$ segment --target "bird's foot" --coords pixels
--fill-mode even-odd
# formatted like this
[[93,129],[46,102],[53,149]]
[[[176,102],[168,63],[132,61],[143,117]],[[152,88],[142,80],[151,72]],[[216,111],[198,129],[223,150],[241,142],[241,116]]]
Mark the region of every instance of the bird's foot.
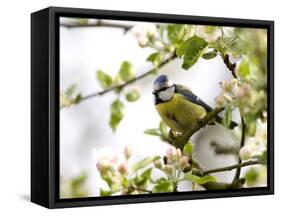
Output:
[[182,135],[182,133],[171,130],[169,132],[169,137],[173,139],[174,138],[176,138]]
[[182,133],[177,132],[170,130],[169,132],[168,141],[170,144],[177,148],[181,148],[182,147],[182,143],[186,142],[183,140],[185,139]]

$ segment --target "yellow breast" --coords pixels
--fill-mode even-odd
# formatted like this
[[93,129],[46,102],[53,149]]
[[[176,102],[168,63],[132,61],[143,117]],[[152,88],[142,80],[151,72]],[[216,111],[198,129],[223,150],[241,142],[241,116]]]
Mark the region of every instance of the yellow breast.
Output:
[[156,109],[164,122],[169,127],[174,131],[182,133],[187,130],[195,124],[199,119],[203,118],[206,114],[206,110],[201,106],[195,104],[187,100],[180,94],[175,94],[171,100],[167,102],[157,104]]

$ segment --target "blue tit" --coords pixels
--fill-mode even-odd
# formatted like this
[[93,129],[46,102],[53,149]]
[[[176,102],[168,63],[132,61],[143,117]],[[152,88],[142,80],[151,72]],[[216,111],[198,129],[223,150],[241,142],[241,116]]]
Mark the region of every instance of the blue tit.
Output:
[[[153,93],[155,98],[155,107],[163,121],[173,132],[181,133],[181,134],[193,127],[193,126],[209,112],[213,110],[213,109],[194,94],[192,92],[190,89],[182,85],[174,84],[170,81],[166,75],[159,75],[154,82],[154,89]],[[216,122],[221,123],[223,118],[217,116],[215,120]],[[234,128],[237,124],[231,121],[230,128]]]

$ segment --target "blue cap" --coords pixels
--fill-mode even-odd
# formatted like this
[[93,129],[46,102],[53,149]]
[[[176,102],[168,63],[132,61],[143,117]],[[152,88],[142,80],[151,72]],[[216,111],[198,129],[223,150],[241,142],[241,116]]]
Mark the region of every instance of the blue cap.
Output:
[[168,86],[168,82],[169,82],[168,76],[164,75],[161,75],[157,77],[154,82],[154,90],[158,90],[162,88],[162,87],[166,87]]

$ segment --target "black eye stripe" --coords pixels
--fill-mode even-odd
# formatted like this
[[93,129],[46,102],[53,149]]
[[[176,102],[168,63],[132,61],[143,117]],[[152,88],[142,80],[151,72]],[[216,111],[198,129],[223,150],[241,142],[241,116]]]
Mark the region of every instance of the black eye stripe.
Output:
[[164,91],[170,88],[174,87],[174,85],[166,87],[163,87],[158,90],[157,91],[157,92]]
[[160,91],[164,91],[169,88],[171,87],[163,87],[158,90],[160,93]]

